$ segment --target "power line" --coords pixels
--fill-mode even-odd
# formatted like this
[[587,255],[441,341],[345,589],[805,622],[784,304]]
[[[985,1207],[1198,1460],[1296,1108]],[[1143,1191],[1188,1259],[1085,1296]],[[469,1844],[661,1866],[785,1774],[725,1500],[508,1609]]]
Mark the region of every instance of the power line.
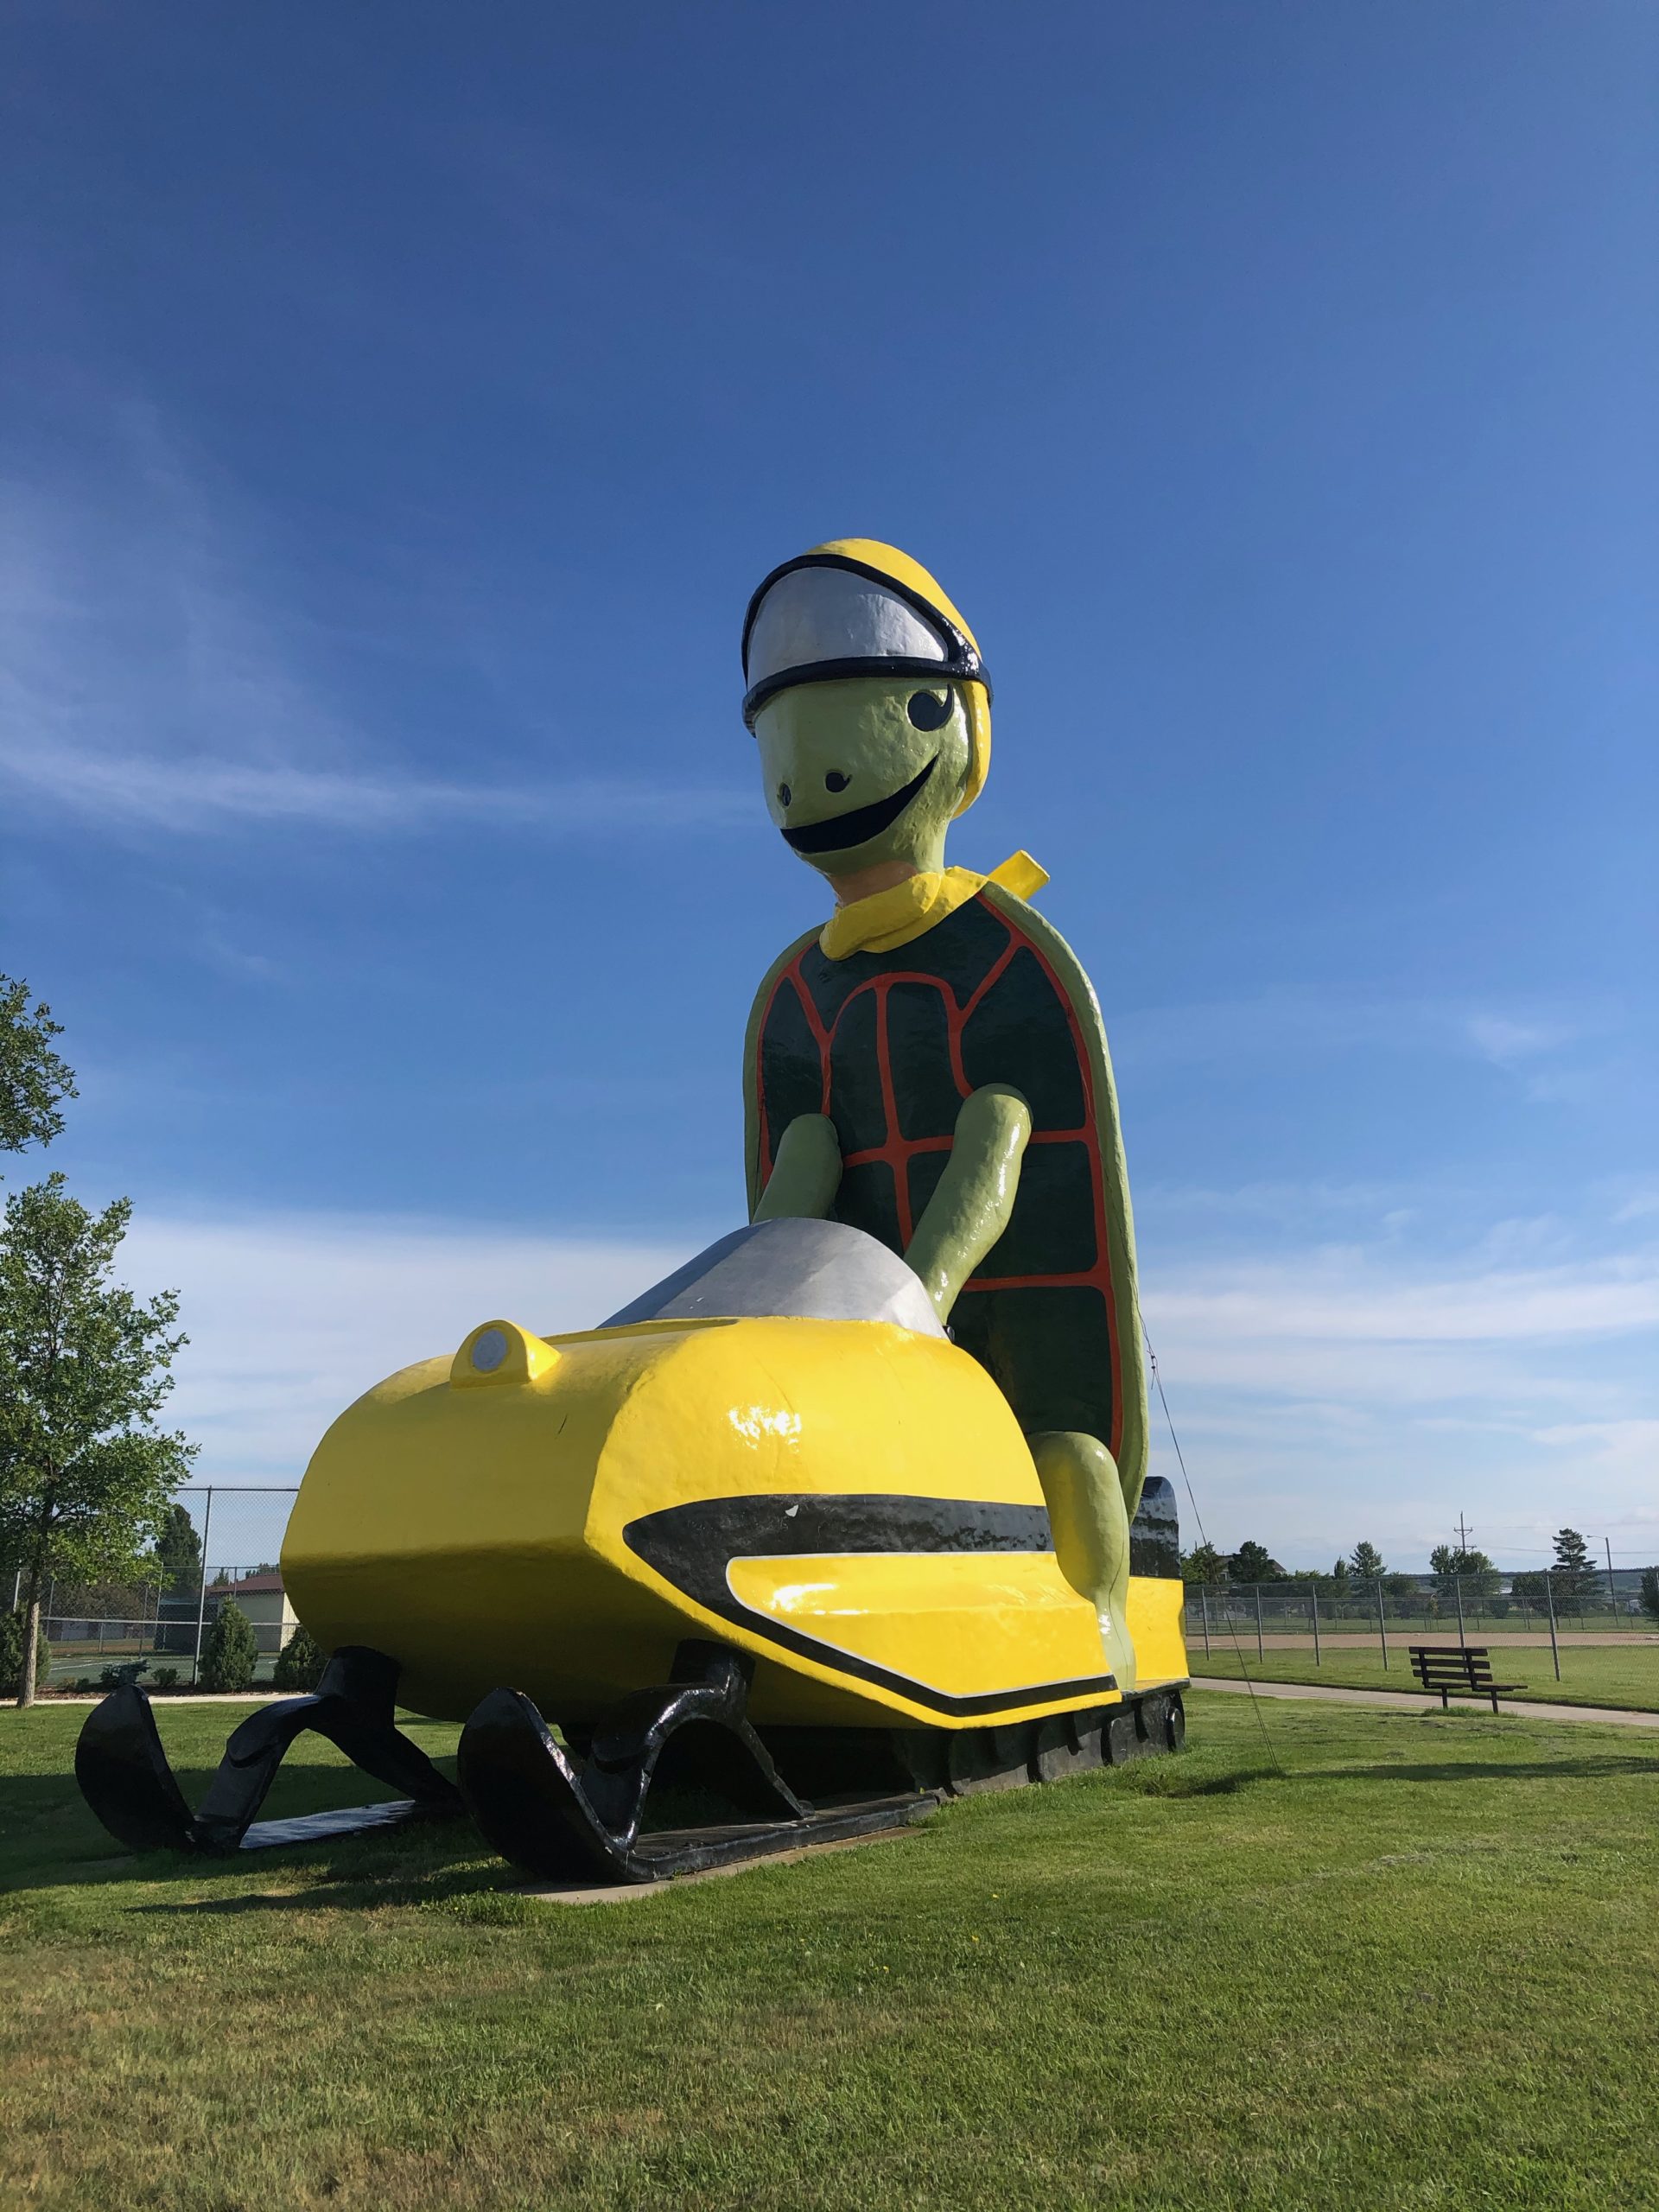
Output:
[[[1157,1389],[1199,1537],[1207,1549],[1210,1544],[1168,1404],[1155,1351],[1142,1319],[1141,1329],[1150,1369]],[[1230,1607],[1226,1618],[1242,1675],[1247,1688],[1251,1708],[1274,1771],[1281,1779],[1287,1778],[1268,1728]]]

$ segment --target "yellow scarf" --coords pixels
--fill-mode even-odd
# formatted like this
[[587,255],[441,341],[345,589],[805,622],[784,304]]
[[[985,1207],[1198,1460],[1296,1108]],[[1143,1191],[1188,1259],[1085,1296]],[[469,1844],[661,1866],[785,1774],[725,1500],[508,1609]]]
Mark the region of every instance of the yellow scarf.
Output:
[[1048,874],[1028,854],[1020,850],[985,876],[961,868],[918,874],[887,889],[838,908],[819,934],[820,947],[827,957],[838,961],[855,952],[893,950],[919,938],[977,893],[988,880],[1023,899],[1030,898],[1049,880]]

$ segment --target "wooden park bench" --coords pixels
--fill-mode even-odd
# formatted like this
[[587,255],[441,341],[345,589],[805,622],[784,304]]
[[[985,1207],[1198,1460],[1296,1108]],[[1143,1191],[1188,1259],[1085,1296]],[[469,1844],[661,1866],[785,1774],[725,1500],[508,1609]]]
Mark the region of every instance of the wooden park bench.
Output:
[[1497,1713],[1497,1696],[1525,1689],[1525,1683],[1501,1683],[1494,1681],[1488,1650],[1485,1647],[1419,1645],[1408,1647],[1410,1663],[1425,1691],[1439,1691],[1444,1710],[1452,1692],[1490,1697],[1493,1713]]

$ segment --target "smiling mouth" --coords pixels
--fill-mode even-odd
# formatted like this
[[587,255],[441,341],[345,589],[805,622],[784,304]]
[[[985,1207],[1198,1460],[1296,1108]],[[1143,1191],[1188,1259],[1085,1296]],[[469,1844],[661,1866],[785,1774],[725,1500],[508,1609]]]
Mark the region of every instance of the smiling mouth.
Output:
[[797,829],[783,828],[782,834],[793,850],[804,855],[849,849],[871,839],[893,823],[925,785],[938,760],[937,753],[911,781],[883,799]]

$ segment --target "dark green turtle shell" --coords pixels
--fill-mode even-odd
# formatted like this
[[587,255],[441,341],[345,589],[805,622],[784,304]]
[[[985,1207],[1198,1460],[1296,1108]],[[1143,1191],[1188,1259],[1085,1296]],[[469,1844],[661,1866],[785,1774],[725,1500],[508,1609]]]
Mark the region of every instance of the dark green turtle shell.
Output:
[[1033,1121],[1010,1224],[959,1297],[950,1318],[952,1336],[994,1376],[1027,1430],[1082,1430],[1109,1444],[1134,1513],[1146,1465],[1146,1387],[1136,1299],[1132,1217],[1106,1038],[1091,986],[1065,941],[1021,899],[989,883],[922,937],[896,950],[829,959],[813,932],[788,949],[764,980],[749,1022],[745,1071],[749,1205],[758,1203],[787,1124],[800,1114],[827,1114],[836,1128],[844,1167],[833,1217],[862,1229],[902,1255],[943,1170],[963,1100],[988,1083],[1011,1084],[1028,1101]]

